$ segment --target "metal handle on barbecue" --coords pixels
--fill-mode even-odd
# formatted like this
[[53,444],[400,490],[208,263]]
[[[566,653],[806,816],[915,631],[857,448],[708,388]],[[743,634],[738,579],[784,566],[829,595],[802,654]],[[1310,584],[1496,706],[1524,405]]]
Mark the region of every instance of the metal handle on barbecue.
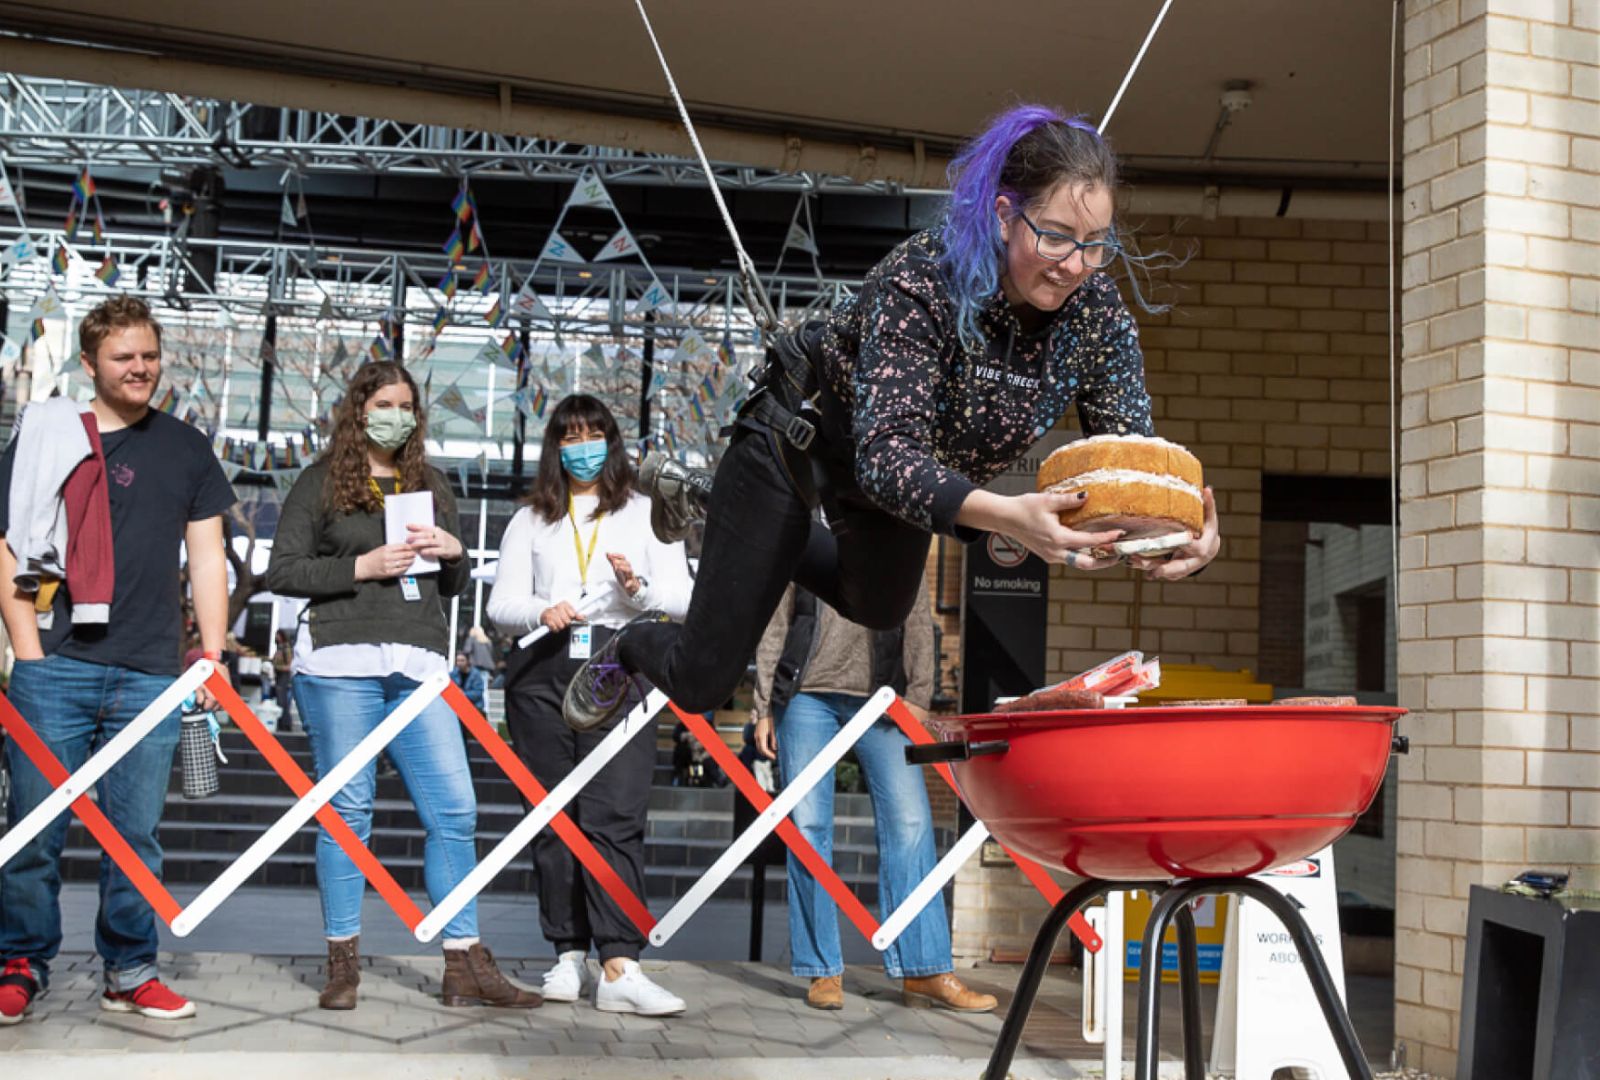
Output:
[[913,765],[930,765],[969,760],[974,757],[1008,752],[1009,746],[1007,740],[990,740],[977,742],[951,741],[909,746],[905,749],[906,763]]
[[1410,741],[1408,736],[1397,734],[1392,738],[1392,752],[1396,754],[1409,755]]

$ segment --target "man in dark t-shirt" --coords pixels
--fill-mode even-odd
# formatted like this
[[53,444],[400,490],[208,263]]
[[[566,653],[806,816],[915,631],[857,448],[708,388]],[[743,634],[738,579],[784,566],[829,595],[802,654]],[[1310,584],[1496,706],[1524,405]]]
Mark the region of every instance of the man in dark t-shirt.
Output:
[[[73,620],[71,573],[56,592],[46,630],[36,612],[35,594],[18,589],[16,544],[0,542],[0,611],[16,657],[9,699],[67,770],[73,772],[139,715],[180,674],[182,646],[180,550],[186,548],[195,616],[206,657],[221,661],[228,611],[227,569],[221,516],[236,499],[203,433],[149,406],[161,375],[160,328],[144,301],[124,296],[105,301],[87,315],[79,327],[82,365],[96,392],[90,408],[103,453],[114,579],[107,621]],[[0,1024],[19,1022],[48,981],[50,964],[61,944],[59,863],[70,818],[62,814],[0,869]],[[96,943],[106,971],[102,1009],[170,1020],[193,1016],[195,1005],[160,982],[156,965],[158,939],[154,912],[120,868],[103,855]],[[160,877],[162,858],[158,830],[179,732],[178,714],[169,715],[112,767],[97,787],[98,805],[150,870]],[[54,789],[12,740],[5,749],[12,777],[7,819],[18,823]],[[0,532],[23,537],[25,522],[13,521],[13,471],[21,439],[15,437],[0,461]],[[22,438],[49,440],[64,435],[36,424]]]

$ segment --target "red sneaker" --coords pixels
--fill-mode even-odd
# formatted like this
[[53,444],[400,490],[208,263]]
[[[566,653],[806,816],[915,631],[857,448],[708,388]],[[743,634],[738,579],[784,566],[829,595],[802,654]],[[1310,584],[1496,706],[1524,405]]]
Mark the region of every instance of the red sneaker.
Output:
[[38,982],[31,970],[30,961],[20,958],[6,961],[0,975],[0,1026],[20,1023],[31,1007],[31,1002],[38,992]]
[[110,1012],[136,1012],[147,1018],[162,1020],[176,1020],[194,1016],[197,1010],[193,1003],[165,986],[157,979],[150,979],[129,992],[115,992],[107,990],[101,998],[101,1009]]

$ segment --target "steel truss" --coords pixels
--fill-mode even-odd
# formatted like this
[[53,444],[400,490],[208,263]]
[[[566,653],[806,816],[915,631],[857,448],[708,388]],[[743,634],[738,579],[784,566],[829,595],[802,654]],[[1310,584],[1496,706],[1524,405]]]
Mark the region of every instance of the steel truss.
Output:
[[[357,247],[312,246],[284,242],[186,237],[181,230],[170,234],[107,233],[105,244],[68,249],[88,263],[113,255],[123,275],[116,289],[184,308],[215,309],[319,317],[329,303],[340,320],[374,320],[398,313],[407,324],[431,324],[440,307],[465,317],[486,313],[497,298],[507,306],[535,265],[528,259],[490,259],[496,290],[480,296],[463,285],[452,302],[436,286],[451,264],[441,255]],[[597,264],[542,264],[536,273],[535,289],[555,320],[535,319],[535,324],[569,333],[610,332],[614,337],[640,331],[646,323],[636,301],[653,280],[648,267],[611,261]],[[655,274],[672,299],[654,313],[652,333],[669,336],[714,325],[720,334],[726,323],[742,334],[753,334],[754,322],[742,303],[738,275],[725,269],[656,269]],[[768,280],[779,315],[788,320],[826,309],[854,292],[858,280],[786,274]],[[0,289],[13,296],[42,293],[49,278],[48,258],[64,240],[60,230],[31,231],[41,257],[0,276]],[[16,224],[0,224],[0,248],[20,235]],[[201,263],[216,268],[202,273]]]
[[[274,168],[309,173],[391,174],[501,177],[571,183],[587,168],[595,169],[606,183],[703,187],[708,181],[693,159],[430,125],[182,96],[174,93],[123,89],[73,81],[0,74],[0,148],[7,162],[23,166],[188,167]],[[784,172],[730,163],[713,163],[714,180],[724,188],[790,191],[897,192],[898,185],[799,172]]]

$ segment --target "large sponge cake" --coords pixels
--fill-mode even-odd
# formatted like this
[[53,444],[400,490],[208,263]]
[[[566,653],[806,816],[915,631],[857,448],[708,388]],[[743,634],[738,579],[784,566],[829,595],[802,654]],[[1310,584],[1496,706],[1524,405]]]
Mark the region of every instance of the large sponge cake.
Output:
[[1086,531],[1121,529],[1129,539],[1169,534],[1183,528],[1199,534],[1204,523],[1202,466],[1196,457],[1181,446],[1152,436],[1093,436],[1067,444],[1049,455],[1038,472],[1036,486],[1040,492],[1087,491],[1086,505],[1060,517],[1065,526]]

